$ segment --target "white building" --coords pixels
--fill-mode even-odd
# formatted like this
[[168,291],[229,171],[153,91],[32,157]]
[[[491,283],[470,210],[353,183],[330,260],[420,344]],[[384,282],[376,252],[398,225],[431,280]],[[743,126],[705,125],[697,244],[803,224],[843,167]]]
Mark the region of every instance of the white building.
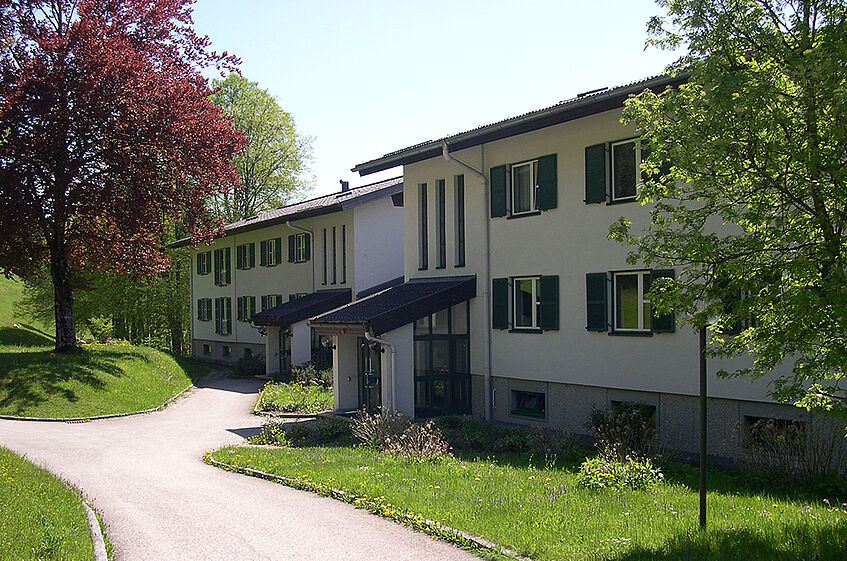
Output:
[[[313,319],[310,324],[321,334],[333,337],[336,409],[343,410],[382,405],[415,417],[463,412],[507,422],[532,424],[584,434],[591,406],[607,407],[623,401],[639,401],[654,409],[662,445],[689,452],[697,451],[698,337],[690,328],[679,329],[673,316],[655,317],[645,296],[652,278],[675,273],[627,265],[625,248],[607,238],[609,226],[621,215],[631,219],[636,229],[649,223],[649,212],[636,203],[641,149],[636,130],[619,122],[624,99],[647,88],[660,89],[679,82],[664,76],[578,97],[538,111],[398,151],[354,167],[362,176],[403,165],[405,262],[406,282]],[[773,403],[766,396],[767,380],[751,381],[709,376],[709,455],[735,457],[741,439],[732,429],[763,417],[804,418],[802,410]],[[725,365],[709,364],[712,372]]]
[[[192,353],[195,357],[233,364],[244,355],[253,355],[265,361],[267,373],[286,372],[293,366],[312,361],[319,366],[329,366],[331,350],[305,325],[308,318],[352,301],[358,296],[403,280],[403,189],[401,177],[351,189],[344,184],[341,192],[286,206],[225,226],[225,234],[210,245],[195,248],[191,269]],[[191,240],[182,240],[173,245],[187,245]]]

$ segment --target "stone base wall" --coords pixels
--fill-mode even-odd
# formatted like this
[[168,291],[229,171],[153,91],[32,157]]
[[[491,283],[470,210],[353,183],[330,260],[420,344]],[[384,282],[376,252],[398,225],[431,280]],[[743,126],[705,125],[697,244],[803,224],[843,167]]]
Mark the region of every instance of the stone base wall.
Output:
[[[245,350],[250,349],[255,357],[264,363],[265,359],[265,346],[262,344],[240,343],[234,343],[197,339],[192,339],[192,357],[202,360],[210,361],[222,364],[233,365],[245,355]],[[225,347],[229,347],[229,352],[227,356]]]

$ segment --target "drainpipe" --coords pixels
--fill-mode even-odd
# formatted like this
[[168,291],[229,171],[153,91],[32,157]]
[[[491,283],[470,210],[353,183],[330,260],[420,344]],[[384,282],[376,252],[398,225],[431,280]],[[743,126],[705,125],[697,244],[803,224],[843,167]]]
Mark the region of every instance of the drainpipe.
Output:
[[[303,232],[309,234],[310,238],[310,243],[314,244],[314,233],[310,230],[306,229],[293,225],[290,221],[286,221],[285,225],[290,228],[296,231]],[[316,259],[312,256],[310,256],[310,260],[312,263],[312,292],[315,292],[316,288],[315,273],[315,263]],[[312,249],[314,250],[314,246]]]
[[485,228],[484,241],[485,248],[483,252],[482,277],[482,289],[484,324],[485,334],[483,341],[484,407],[484,418],[490,421],[492,417],[492,396],[491,369],[491,342],[490,315],[491,311],[490,298],[490,222],[488,213],[489,203],[489,196],[488,179],[484,172],[454,157],[450,154],[448,145],[445,141],[442,145],[442,154],[445,160],[456,164],[468,170],[480,178],[483,184],[484,203],[483,207]]
[[390,356],[389,376],[390,392],[391,397],[390,402],[389,412],[394,413],[395,411],[395,398],[396,394],[395,381],[395,348],[393,344],[383,339],[377,338],[371,335],[370,331],[366,331],[364,334],[366,340],[380,344],[388,348]]

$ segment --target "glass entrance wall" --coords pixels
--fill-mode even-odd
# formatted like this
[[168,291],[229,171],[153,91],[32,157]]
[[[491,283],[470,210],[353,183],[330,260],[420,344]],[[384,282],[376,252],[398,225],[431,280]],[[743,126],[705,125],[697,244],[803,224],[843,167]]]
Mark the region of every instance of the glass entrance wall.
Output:
[[429,417],[450,414],[470,413],[471,404],[470,393],[469,302],[463,302],[416,321],[414,327],[415,371],[415,417]]

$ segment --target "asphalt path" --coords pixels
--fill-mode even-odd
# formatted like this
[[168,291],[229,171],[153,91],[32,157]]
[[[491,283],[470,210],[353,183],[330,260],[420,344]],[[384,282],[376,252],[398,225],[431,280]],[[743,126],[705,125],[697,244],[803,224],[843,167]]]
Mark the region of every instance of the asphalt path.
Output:
[[429,560],[473,560],[474,556],[447,544],[334,500],[251,477],[230,473],[202,463],[203,451],[241,442],[244,435],[254,433],[260,422],[249,413],[260,383],[249,379],[207,378],[163,411],[144,415],[80,423],[50,423],[0,420],[0,444],[41,465],[81,489],[101,515],[118,561],[157,560]]

